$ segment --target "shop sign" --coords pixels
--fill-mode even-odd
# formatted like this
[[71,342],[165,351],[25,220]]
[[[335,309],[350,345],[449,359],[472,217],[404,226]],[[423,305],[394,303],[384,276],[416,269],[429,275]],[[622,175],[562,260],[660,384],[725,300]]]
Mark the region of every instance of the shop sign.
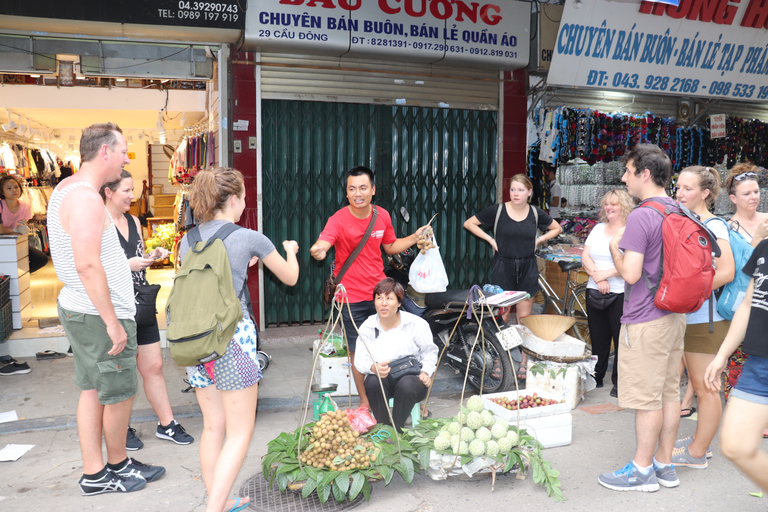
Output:
[[726,116],[727,115],[723,114],[710,115],[710,138],[722,138],[726,137]]
[[133,0],[129,2],[118,1],[106,2],[102,0],[82,0],[67,2],[56,0],[23,1],[19,0],[0,1],[0,15],[4,15],[87,21],[122,23],[234,29],[243,30],[245,23],[245,12],[240,6],[248,3],[241,0],[220,0],[204,1],[182,0]]
[[553,60],[548,79],[548,84],[619,90],[630,92],[656,93],[687,97],[725,98],[738,100],[765,101],[768,96],[768,3],[764,0],[679,0],[679,6],[653,2],[624,2],[604,0],[567,0],[556,42]]
[[256,51],[329,55],[341,57],[386,59],[422,63],[438,63],[457,66],[462,65],[481,68],[518,69],[528,65],[531,3],[506,0],[483,0],[479,2],[467,0],[250,0],[246,17],[245,49]]

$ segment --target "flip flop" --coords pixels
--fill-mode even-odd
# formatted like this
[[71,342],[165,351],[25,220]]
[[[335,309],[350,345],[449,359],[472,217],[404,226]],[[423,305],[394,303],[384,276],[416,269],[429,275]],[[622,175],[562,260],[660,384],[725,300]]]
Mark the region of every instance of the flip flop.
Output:
[[[696,412],[696,408],[694,407],[690,407],[692,408],[687,408],[681,409],[681,412],[680,417],[682,418],[686,418],[691,416]],[[688,411],[686,412],[684,414],[684,411]]]
[[233,506],[228,512],[238,512],[244,510],[249,506],[250,502],[251,501],[249,501],[242,505],[240,505],[242,498],[236,498],[236,502]]
[[50,350],[45,351],[36,353],[36,359],[38,360],[57,359],[66,357],[66,354]]

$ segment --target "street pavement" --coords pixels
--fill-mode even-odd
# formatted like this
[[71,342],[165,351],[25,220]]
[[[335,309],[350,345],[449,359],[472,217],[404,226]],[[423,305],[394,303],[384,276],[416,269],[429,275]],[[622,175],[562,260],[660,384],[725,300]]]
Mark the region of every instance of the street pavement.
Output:
[[[145,444],[142,450],[128,453],[142,462],[166,466],[168,474],[139,492],[82,497],[77,485],[82,469],[75,418],[78,392],[73,383],[73,358],[42,361],[24,359],[34,370],[28,375],[0,376],[0,412],[16,410],[19,421],[0,424],[0,449],[7,444],[34,444],[34,448],[15,462],[0,462],[0,511],[36,511],[53,507],[58,512],[95,510],[116,511],[167,511],[200,512],[205,511],[205,492],[200,472],[197,440],[202,430],[202,419],[193,392],[182,394],[184,373],[167,354],[165,375],[176,418],[196,440],[192,445],[180,446],[154,437],[157,420],[141,390],[135,401],[131,423]],[[718,437],[713,443],[714,456],[705,470],[678,468],[681,485],[673,489],[662,488],[656,493],[616,492],[601,487],[596,480],[600,473],[619,469],[631,459],[635,448],[633,411],[619,410],[607,387],[590,391],[573,414],[573,442],[568,446],[549,449],[543,454],[561,474],[562,490],[568,501],[556,504],[530,477],[521,481],[512,476],[499,476],[492,491],[491,479],[433,481],[424,474],[417,474],[412,484],[407,486],[397,475],[388,486],[374,484],[371,500],[358,508],[375,511],[463,511],[475,509],[530,511],[593,511],[597,510],[743,512],[768,510],[768,499],[749,495],[759,489],[720,454]],[[245,481],[261,472],[260,459],[266,452],[267,442],[283,431],[293,431],[299,424],[302,394],[310,374],[312,341],[317,338],[317,326],[265,329],[262,348],[274,357],[259,388],[260,398],[254,437],[232,493],[236,495]],[[438,371],[434,392],[428,406],[434,417],[446,417],[456,414],[462,378],[445,366]],[[696,424],[693,419],[681,419],[680,437],[694,432]],[[342,408],[348,405],[346,397],[336,400]]]

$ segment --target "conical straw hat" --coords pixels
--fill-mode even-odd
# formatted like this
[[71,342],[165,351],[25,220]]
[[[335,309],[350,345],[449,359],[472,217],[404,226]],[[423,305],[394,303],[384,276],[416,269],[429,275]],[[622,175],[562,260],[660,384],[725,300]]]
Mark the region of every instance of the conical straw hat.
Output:
[[532,315],[520,319],[520,322],[534,333],[538,337],[547,341],[553,341],[559,336],[564,333],[574,325],[576,321],[574,318],[565,316],[557,315],[541,314],[543,315]]

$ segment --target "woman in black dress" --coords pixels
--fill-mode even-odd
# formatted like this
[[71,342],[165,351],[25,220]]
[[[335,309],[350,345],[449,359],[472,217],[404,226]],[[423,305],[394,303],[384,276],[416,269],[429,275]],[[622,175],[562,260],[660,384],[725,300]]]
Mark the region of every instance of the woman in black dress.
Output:
[[[512,177],[509,190],[510,201],[489,207],[465,221],[464,227],[476,236],[488,242],[495,252],[491,266],[491,283],[505,290],[524,291],[530,294],[531,299],[518,303],[516,307],[517,320],[530,315],[532,310],[533,298],[537,293],[539,272],[535,254],[536,246],[555,237],[562,232],[561,227],[543,210],[529,204],[533,189],[531,181],[524,174],[518,174]],[[527,356],[524,352],[518,375],[518,380],[526,378]],[[486,232],[483,228],[492,228],[492,235]],[[544,233],[539,236],[539,230]]]

